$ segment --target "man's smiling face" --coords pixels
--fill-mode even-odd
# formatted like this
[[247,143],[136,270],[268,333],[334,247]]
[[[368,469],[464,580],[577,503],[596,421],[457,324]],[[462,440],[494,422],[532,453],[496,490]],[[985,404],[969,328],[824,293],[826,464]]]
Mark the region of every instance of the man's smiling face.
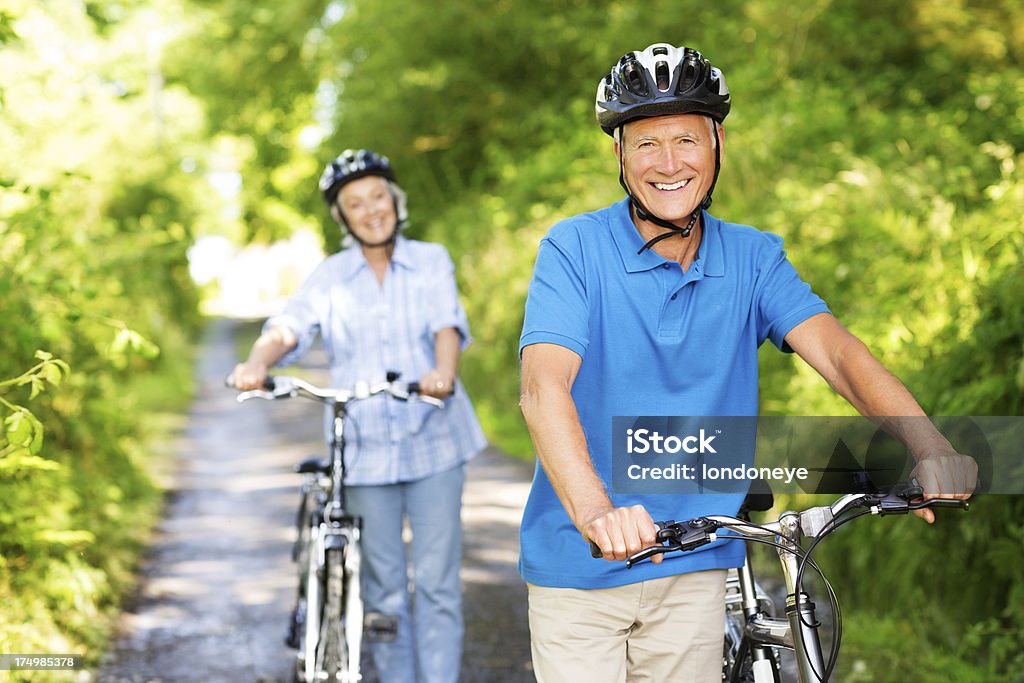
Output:
[[[651,214],[673,222],[685,222],[705,196],[713,181],[715,169],[712,119],[698,114],[679,114],[640,119],[627,123],[622,130],[622,139],[616,142],[616,154],[621,144],[621,154],[624,177],[629,190]],[[719,125],[719,146],[724,142],[724,129]]]

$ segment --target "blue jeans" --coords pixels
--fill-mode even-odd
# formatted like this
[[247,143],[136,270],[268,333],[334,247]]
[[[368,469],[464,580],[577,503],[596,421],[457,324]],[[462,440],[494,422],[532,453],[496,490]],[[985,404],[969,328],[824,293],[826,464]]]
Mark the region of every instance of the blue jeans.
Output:
[[[366,611],[374,611],[398,618],[397,638],[390,642],[370,642],[370,650],[382,683],[456,683],[459,677],[464,629],[461,602],[460,564],[462,551],[461,498],[466,466],[460,466],[420,480],[389,485],[346,487],[347,507],[353,513],[362,516],[363,596]],[[407,515],[412,533],[411,551],[415,604],[411,607],[405,547],[402,538],[403,519]]]

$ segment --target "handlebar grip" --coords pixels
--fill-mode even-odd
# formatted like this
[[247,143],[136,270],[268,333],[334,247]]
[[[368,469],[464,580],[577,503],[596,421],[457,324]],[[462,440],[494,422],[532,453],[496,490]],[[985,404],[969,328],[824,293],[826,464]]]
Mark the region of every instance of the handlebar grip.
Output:
[[[666,531],[666,527],[676,523],[673,521],[654,521],[658,530],[656,536],[656,543],[661,544],[665,541],[673,537],[671,531]],[[603,554],[599,546],[595,542],[591,541],[589,543],[592,558],[598,559],[603,558]]]
[[[269,375],[264,379],[261,389],[268,391],[274,391],[276,384],[275,377]],[[233,372],[224,378],[223,382],[225,387],[235,389],[237,388],[233,380]]]
[[[415,381],[411,382],[407,385],[407,390],[409,394],[422,394],[420,382]],[[455,394],[455,385],[453,384],[448,396],[451,396]]]

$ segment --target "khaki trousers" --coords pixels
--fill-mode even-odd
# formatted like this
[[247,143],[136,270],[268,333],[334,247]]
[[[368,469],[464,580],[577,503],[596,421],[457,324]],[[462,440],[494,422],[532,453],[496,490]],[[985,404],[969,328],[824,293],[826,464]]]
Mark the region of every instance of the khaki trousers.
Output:
[[720,683],[723,651],[725,570],[709,570],[656,579],[614,588],[582,590],[529,585],[529,619],[534,670],[539,683],[644,683]]

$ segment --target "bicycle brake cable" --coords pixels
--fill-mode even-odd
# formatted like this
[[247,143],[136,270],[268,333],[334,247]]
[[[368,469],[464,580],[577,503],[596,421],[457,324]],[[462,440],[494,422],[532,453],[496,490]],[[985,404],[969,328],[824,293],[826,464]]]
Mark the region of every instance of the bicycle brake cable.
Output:
[[[833,613],[833,636],[828,659],[822,677],[818,676],[817,672],[813,672],[816,678],[823,683],[829,680],[837,662],[842,636],[842,623],[841,608],[836,594],[830,583],[821,570],[813,562],[811,556],[814,550],[821,541],[839,528],[862,516],[872,514],[866,510],[861,510],[840,518],[831,520],[813,539],[806,549],[799,565],[795,582],[795,587],[797,591],[802,593],[803,576],[805,564],[811,563],[817,573],[822,579],[828,594]],[[802,615],[797,615],[803,625],[810,627],[814,625],[804,623]]]

